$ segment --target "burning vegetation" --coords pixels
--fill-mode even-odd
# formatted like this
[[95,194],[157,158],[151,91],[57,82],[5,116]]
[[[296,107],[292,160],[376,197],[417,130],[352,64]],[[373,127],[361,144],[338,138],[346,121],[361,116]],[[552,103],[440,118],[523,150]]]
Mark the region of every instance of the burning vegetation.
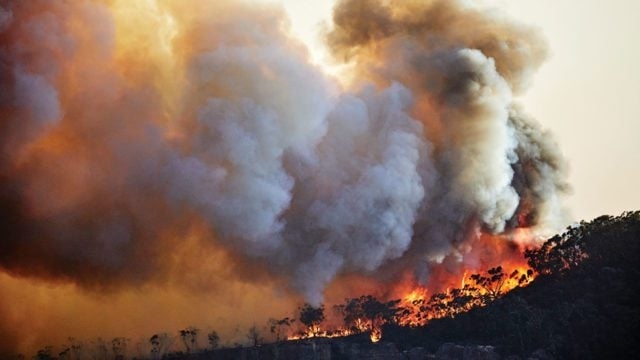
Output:
[[396,325],[414,328],[425,326],[431,320],[442,318],[453,318],[457,315],[488,304],[515,288],[525,286],[534,279],[534,272],[530,269],[523,272],[518,269],[506,273],[500,265],[482,273],[472,274],[468,278],[463,275],[460,288],[448,288],[442,292],[429,293],[428,289],[421,287],[415,288],[400,298],[392,300],[380,300],[372,295],[363,295],[359,297],[345,299],[344,303],[333,305],[334,316],[343,322],[337,326],[327,325],[325,329],[321,325],[325,320],[325,305],[317,307],[306,304],[299,310],[299,319],[306,329],[286,338],[291,340],[314,337],[341,337],[364,333],[369,333],[372,342],[378,342],[382,337],[382,328],[387,325]]
[[[546,235],[564,226],[567,220],[562,202],[567,190],[565,161],[552,137],[524,112],[517,100],[546,56],[545,39],[534,29],[462,1],[339,0],[335,3],[333,19],[323,36],[334,63],[347,70],[334,76],[310,60],[304,44],[292,37],[285,11],[274,4],[235,0],[91,0],[35,1],[0,1],[0,234],[0,339],[0,353],[26,351],[73,334],[121,333],[123,323],[133,324],[127,339],[162,328],[176,328],[195,322],[219,323],[220,338],[244,339],[238,328],[256,323],[251,314],[284,313],[304,301],[297,324],[304,324],[303,336],[370,332],[375,341],[386,324],[417,326],[485,305],[533,278],[522,264],[521,252],[538,247]],[[293,320],[284,317],[269,324],[276,339],[287,337]],[[197,347],[194,326],[179,334],[186,350]],[[159,332],[148,345],[162,353],[172,337]],[[324,302],[338,303],[337,307],[317,308]],[[249,336],[258,344],[258,330]],[[24,319],[38,319],[23,327]]]

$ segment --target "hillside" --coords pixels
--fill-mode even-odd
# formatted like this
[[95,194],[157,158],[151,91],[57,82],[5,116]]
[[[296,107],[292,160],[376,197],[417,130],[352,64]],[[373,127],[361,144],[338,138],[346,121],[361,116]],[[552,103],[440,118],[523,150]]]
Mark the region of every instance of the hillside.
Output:
[[565,233],[551,237],[540,249],[527,251],[526,257],[531,268],[539,275],[529,286],[518,288],[494,300],[486,305],[455,316],[432,320],[425,326],[412,328],[389,324],[384,326],[382,340],[375,344],[370,343],[366,334],[330,339],[320,338],[276,343],[250,348],[222,349],[188,356],[174,353],[173,359],[353,359],[369,358],[390,359],[438,359],[459,358],[472,359],[523,358],[542,359],[546,358],[569,359],[624,359],[637,357],[637,346],[640,342],[640,309],[637,298],[640,293],[640,272],[638,267],[640,256],[640,211],[625,213],[617,217],[605,216],[568,228]]
[[434,352],[444,342],[487,344],[495,345],[502,355],[516,354],[522,356],[529,354],[538,349],[543,349],[556,358],[580,359],[629,358],[637,357],[637,346],[640,342],[640,309],[637,298],[640,294],[640,272],[638,267],[640,256],[640,211],[624,213],[620,217],[603,216],[570,228],[564,234],[552,237],[539,250],[527,252],[528,264],[541,275],[528,286],[514,290],[485,307],[478,308],[454,318],[438,319],[419,329],[412,330],[395,327],[386,329],[385,340],[393,342],[404,349],[416,346],[422,346]]

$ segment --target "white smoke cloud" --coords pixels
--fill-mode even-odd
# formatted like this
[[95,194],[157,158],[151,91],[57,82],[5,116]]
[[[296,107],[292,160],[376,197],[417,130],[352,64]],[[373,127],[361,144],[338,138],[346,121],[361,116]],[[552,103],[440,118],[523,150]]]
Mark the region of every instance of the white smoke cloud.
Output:
[[[511,92],[506,82],[496,71],[494,62],[477,50],[462,49],[429,58],[426,68],[434,67],[427,73],[425,81],[429,83],[438,82],[443,86],[432,90],[443,100],[442,118],[446,158],[455,193],[464,195],[464,200],[469,206],[477,211],[483,223],[493,231],[499,232],[504,230],[506,221],[512,217],[518,204],[518,195],[511,186],[513,172],[509,162],[516,144],[507,126],[508,114],[508,107],[511,101]],[[445,79],[430,79],[434,76]]]
[[[312,264],[323,263],[323,257],[330,251],[329,262],[317,268],[321,274],[317,274],[298,282],[305,292],[315,299],[319,298],[327,278],[343,269],[371,272],[388,260],[401,257],[408,248],[411,241],[417,210],[423,199],[425,192],[420,174],[421,167],[428,166],[428,162],[420,162],[429,156],[429,146],[422,137],[422,125],[406,113],[412,104],[411,94],[398,83],[379,93],[368,87],[358,96],[349,95],[340,100],[328,118],[329,128],[327,134],[318,147],[317,161],[303,171],[317,175],[298,186],[297,193],[306,203],[299,202],[294,204],[296,211],[292,216],[299,218],[294,224],[302,223],[302,228],[294,227],[285,230],[291,238],[300,241],[294,234],[301,233],[305,235],[303,241],[287,243],[296,251],[296,247],[308,246],[319,250],[311,255]],[[320,282],[314,280],[315,276],[320,276]]]

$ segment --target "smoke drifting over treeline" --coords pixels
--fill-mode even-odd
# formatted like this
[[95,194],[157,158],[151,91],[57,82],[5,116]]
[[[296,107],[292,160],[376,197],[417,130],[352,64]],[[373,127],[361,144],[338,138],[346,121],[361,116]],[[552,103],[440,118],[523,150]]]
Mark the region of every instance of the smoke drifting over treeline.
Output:
[[[110,294],[150,285],[193,292],[267,284],[314,302],[321,302],[324,289],[338,277],[358,274],[382,281],[409,277],[428,282],[434,269],[476,266],[485,261],[482,233],[509,243],[516,228],[529,228],[534,234],[564,224],[561,198],[567,190],[564,162],[554,142],[514,102],[514,96],[523,92],[547,54],[544,42],[534,29],[513,23],[497,14],[466,7],[462,1],[409,1],[339,0],[325,39],[337,63],[350,63],[348,81],[339,83],[310,62],[305,47],[291,36],[284,10],[273,5],[231,1],[32,0],[0,2],[0,268],[13,279],[2,282],[3,292],[11,293],[16,280],[74,284],[74,293]],[[8,317],[12,304],[3,301],[0,316]],[[13,318],[0,333],[12,334]]]

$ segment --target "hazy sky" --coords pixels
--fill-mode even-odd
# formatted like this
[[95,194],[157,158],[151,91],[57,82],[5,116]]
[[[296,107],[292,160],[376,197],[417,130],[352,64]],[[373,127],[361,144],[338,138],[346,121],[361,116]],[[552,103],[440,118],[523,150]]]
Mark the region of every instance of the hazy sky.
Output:
[[[640,69],[640,22],[637,17],[640,12],[640,1],[630,0],[603,1],[599,0],[494,0],[479,2],[485,6],[503,11],[512,18],[539,27],[549,43],[550,57],[535,77],[532,86],[520,99],[528,112],[553,133],[570,164],[570,181],[573,187],[573,193],[567,202],[574,219],[589,219],[602,214],[616,215],[624,211],[640,208],[640,154],[637,138],[640,133]],[[292,0],[281,0],[291,15],[293,28],[306,42],[313,42],[322,27],[318,23],[323,19],[329,19],[333,1],[321,0],[306,1]]]

